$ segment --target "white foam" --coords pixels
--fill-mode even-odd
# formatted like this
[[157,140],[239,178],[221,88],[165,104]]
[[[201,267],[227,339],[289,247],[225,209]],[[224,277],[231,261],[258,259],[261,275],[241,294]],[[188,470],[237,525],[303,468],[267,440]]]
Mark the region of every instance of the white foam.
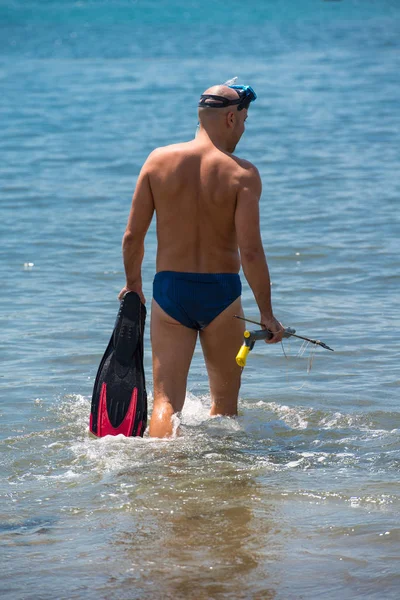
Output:
[[274,402],[273,402],[266,404],[273,412],[277,413],[280,418],[289,426],[294,429],[306,429],[308,426],[308,421],[306,418],[310,411],[307,411],[298,407],[293,408],[286,405],[280,405]]
[[295,461],[291,461],[285,465],[288,468],[293,468],[301,464],[304,460],[304,458],[300,458],[299,460]]
[[80,474],[75,472],[70,469],[64,473],[63,473],[56,475],[44,475],[40,474],[35,476],[35,479],[40,480],[60,480],[60,481],[76,479],[80,477]]
[[209,414],[211,402],[208,396],[197,397],[192,392],[187,392],[186,394],[184,407],[182,411],[182,423],[186,425],[199,425],[210,418]]

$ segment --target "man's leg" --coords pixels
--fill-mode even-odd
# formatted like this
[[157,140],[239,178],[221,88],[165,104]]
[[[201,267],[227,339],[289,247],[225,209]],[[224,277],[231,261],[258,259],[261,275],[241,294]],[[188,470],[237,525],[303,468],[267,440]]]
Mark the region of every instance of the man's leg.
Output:
[[151,335],[153,362],[153,383],[154,403],[149,432],[151,437],[167,437],[172,435],[173,425],[171,418],[173,414],[182,410],[186,393],[187,377],[197,338],[197,331],[184,326],[164,312],[153,299],[152,305],[151,324]]
[[202,346],[209,378],[212,404],[210,415],[236,415],[239,390],[242,369],[236,363],[236,355],[243,342],[244,322],[234,318],[234,315],[243,315],[240,298],[238,298],[206,327],[200,334],[200,339]]

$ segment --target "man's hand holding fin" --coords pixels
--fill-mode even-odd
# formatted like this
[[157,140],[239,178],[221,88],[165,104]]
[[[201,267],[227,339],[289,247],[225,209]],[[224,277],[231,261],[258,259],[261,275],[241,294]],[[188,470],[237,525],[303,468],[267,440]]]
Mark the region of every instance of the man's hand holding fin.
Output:
[[136,286],[132,286],[128,287],[129,286],[124,286],[118,295],[118,300],[121,301],[126,293],[131,291],[136,292],[139,296],[142,303],[143,304],[147,303],[143,293],[141,284]]

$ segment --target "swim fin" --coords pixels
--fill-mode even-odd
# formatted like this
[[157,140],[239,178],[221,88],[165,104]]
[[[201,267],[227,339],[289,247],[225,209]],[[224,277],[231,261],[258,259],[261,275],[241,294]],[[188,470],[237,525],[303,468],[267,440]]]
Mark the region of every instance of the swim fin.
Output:
[[95,436],[102,437],[108,435],[143,436],[147,422],[147,399],[143,361],[143,341],[146,312],[146,308],[141,302],[139,295],[134,292],[127,292],[121,302],[113,333],[98,370],[93,390],[89,429]]

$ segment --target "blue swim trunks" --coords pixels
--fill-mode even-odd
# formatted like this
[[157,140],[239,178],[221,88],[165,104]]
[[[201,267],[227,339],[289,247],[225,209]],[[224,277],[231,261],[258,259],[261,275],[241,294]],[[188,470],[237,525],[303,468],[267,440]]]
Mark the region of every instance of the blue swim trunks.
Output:
[[161,271],[156,274],[153,283],[153,298],[168,315],[187,327],[201,331],[235,300],[241,295],[241,283],[239,275],[234,273],[221,273],[217,274],[201,273],[192,273],[169,271]]

